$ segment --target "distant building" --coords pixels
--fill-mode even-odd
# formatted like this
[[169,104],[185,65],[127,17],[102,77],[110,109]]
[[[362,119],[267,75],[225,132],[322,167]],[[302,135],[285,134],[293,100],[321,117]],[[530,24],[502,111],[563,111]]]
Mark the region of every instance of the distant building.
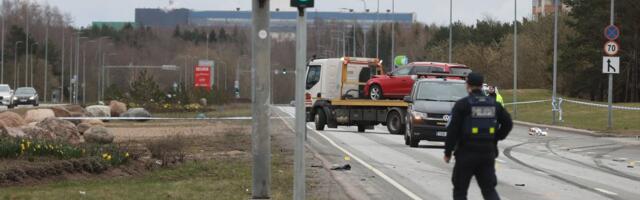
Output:
[[92,22],[92,27],[97,27],[99,28],[105,26],[116,30],[120,30],[124,28],[125,26],[130,25],[134,27],[137,27],[137,24],[134,22]]
[[[554,0],[533,0],[532,6],[532,12],[533,16],[537,18],[538,17],[549,15],[554,13]],[[566,4],[562,4],[560,12],[570,11],[570,9]]]
[[[174,27],[178,25],[205,26],[250,26],[252,22],[251,17],[251,11],[193,11],[186,9],[171,10],[167,11],[160,9],[136,9],[136,23],[144,26],[163,27]],[[396,21],[395,22],[408,24],[416,22],[416,17],[415,13],[367,13],[337,12],[316,12],[312,11],[307,13],[307,18],[309,23],[319,20],[330,22],[342,22],[350,24],[356,22],[366,28],[371,27],[376,21],[384,23]],[[284,32],[295,32],[297,12],[293,11],[271,11],[271,28],[277,31]]]

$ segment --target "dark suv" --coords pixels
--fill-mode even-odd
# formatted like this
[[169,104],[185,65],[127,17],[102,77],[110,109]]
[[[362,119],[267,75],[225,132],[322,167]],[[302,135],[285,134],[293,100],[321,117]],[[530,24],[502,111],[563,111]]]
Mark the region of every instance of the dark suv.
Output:
[[468,95],[466,88],[466,84],[464,80],[460,80],[460,77],[454,78],[449,78],[439,77],[437,78],[421,78],[414,84],[410,96],[406,96],[404,99],[409,105],[407,115],[407,122],[405,134],[405,144],[413,147],[417,147],[420,140],[439,141],[444,141],[447,135],[446,126],[450,118],[451,111],[456,101]]

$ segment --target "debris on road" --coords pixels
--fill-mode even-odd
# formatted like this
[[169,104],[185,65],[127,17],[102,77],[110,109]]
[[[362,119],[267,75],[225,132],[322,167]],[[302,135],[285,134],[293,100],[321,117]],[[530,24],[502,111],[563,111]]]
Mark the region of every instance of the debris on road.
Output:
[[515,186],[524,187],[526,185],[524,184],[515,184]]
[[623,162],[627,161],[627,158],[614,158],[613,161],[619,162]]
[[544,131],[541,129],[537,127],[531,127],[528,132],[529,135],[534,136],[547,136],[548,134],[548,128],[544,129],[546,130]]
[[630,168],[634,168],[635,166],[636,161],[632,161],[628,163],[627,167]]
[[346,171],[351,169],[351,166],[349,164],[345,164],[343,165],[333,165],[331,168],[331,170],[342,171]]

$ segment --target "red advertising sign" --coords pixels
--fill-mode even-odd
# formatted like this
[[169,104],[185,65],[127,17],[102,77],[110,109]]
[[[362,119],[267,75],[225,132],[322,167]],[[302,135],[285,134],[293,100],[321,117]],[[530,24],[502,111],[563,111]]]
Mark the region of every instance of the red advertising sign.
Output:
[[202,88],[211,89],[211,67],[207,66],[197,66],[195,67],[194,76],[194,87],[200,87]]

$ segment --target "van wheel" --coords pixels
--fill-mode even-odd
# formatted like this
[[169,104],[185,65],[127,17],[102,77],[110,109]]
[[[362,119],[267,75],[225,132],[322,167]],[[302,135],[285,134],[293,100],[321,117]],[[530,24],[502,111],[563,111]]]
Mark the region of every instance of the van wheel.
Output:
[[409,135],[409,146],[412,147],[418,147],[418,145],[420,141],[421,140],[419,140],[411,135]]
[[396,111],[392,111],[388,114],[387,119],[387,126],[389,133],[395,135],[399,135],[404,134],[405,130],[405,124],[402,123],[402,120],[400,114]]
[[373,84],[369,89],[369,96],[371,100],[378,100],[383,99],[383,93],[382,89],[379,85]]
[[318,130],[324,130],[326,124],[327,118],[326,120],[326,115],[323,109],[322,108],[318,108],[316,112],[315,118],[314,119],[315,125],[315,129]]
[[405,132],[404,137],[405,145],[410,145],[410,141],[409,138],[412,133],[410,128],[410,124],[408,123],[407,123]]
[[366,126],[362,125],[358,125],[357,127],[357,131],[360,133],[364,133],[366,128]]

